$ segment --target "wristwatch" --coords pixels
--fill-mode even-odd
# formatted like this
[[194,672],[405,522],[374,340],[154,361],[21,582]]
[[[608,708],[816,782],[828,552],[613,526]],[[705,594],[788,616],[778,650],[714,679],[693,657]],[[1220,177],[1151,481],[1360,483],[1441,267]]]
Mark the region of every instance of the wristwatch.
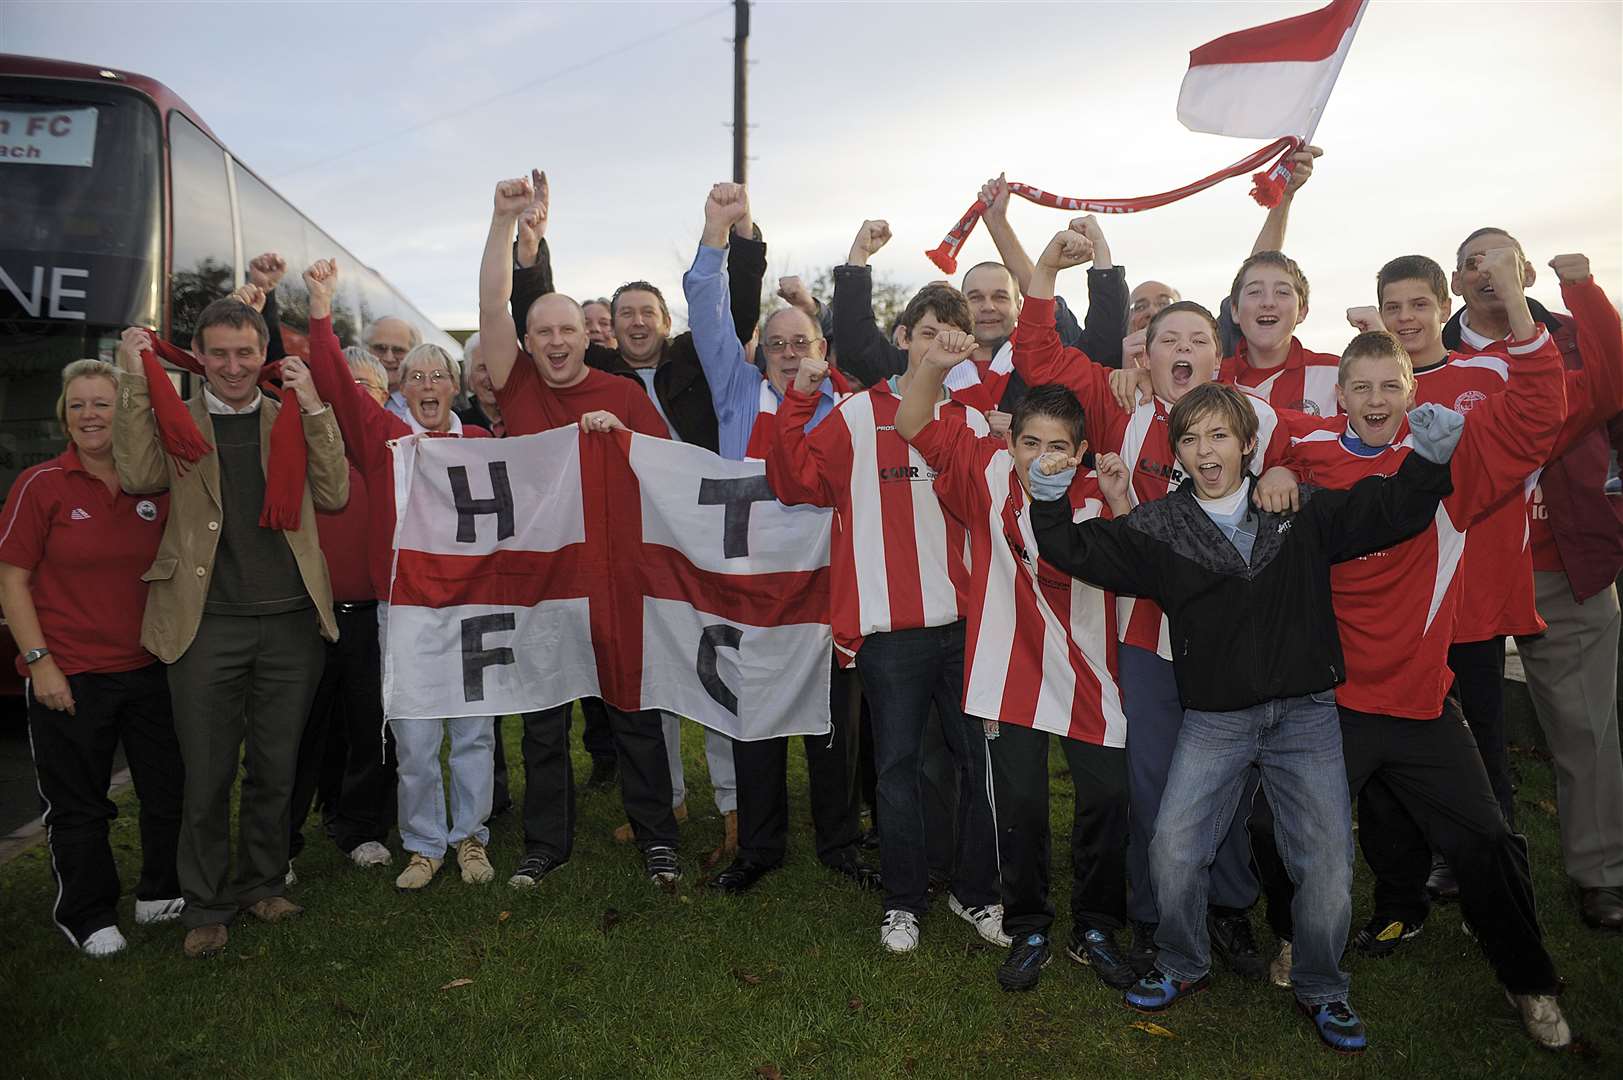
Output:
[[25,665],[31,666],[40,660],[50,655],[50,649],[41,647],[26,651],[23,655]]

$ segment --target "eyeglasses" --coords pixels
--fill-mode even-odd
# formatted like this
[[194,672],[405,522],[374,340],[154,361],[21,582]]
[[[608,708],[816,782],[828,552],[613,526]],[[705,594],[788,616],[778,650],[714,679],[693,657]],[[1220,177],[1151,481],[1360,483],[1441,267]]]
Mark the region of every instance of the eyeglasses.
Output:
[[380,388],[380,384],[375,381],[367,379],[357,378],[353,380],[355,385],[360,386],[370,391],[376,391]]
[[782,354],[791,347],[796,354],[805,354],[810,352],[814,342],[822,339],[814,339],[803,336],[798,336],[787,340],[779,338],[769,339],[763,343],[764,351],[771,354]]
[[430,372],[419,370],[412,371],[408,377],[408,381],[414,385],[421,385],[425,383],[430,383],[437,385],[443,382],[450,382],[451,376],[446,372],[438,368]]
[[398,358],[403,358],[410,350],[410,346],[390,345],[380,343],[368,345],[369,350],[374,354],[380,357],[391,354]]

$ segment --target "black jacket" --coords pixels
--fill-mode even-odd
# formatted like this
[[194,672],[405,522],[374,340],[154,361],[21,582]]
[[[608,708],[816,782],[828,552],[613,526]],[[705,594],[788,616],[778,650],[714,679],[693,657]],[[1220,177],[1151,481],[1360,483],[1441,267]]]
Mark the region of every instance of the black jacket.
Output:
[[[653,388],[665,415],[682,441],[716,452],[718,448],[718,426],[710,390],[690,332],[684,332],[668,339],[653,378]],[[730,237],[728,263],[731,310],[740,341],[748,345],[760,316],[761,287],[766,267],[766,244],[758,239]],[[514,269],[512,311],[519,342],[524,342],[528,310],[536,299],[555,290],[548,246],[543,238],[538,260],[533,267]],[[586,351],[586,363],[591,367],[630,378],[644,386],[641,379],[618,351],[591,344]]]
[[[906,371],[907,351],[896,346],[878,326],[872,303],[872,267],[846,264],[834,268],[833,335],[836,358],[841,370],[869,386]],[[1120,368],[1129,296],[1122,267],[1105,270],[1088,269],[1089,307],[1081,325],[1061,298],[1056,302],[1056,328],[1064,345],[1083,350],[1091,359],[1108,367]],[[1017,373],[1012,373],[998,406],[1009,413],[1028,389]]]
[[1330,565],[1386,548],[1422,531],[1431,523],[1440,500],[1452,491],[1449,466],[1433,464],[1412,451],[1392,477],[1369,476],[1345,491],[1302,485],[1300,512],[1286,515],[1249,510],[1257,529],[1250,565],[1197,502],[1192,478],[1164,498],[1140,505],[1124,518],[1073,523],[1067,499],[1033,503],[1031,522],[1042,557],[1054,567],[1106,590],[1155,599],[1167,614],[1179,697],[1186,708],[1229,712],[1270,701],[1324,691],[1345,681],[1345,668],[1331,596]]

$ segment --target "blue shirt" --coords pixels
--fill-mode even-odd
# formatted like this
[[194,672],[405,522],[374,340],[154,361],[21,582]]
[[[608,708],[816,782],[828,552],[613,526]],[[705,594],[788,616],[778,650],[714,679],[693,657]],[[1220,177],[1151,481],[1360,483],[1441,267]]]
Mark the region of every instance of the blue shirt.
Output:
[[[689,310],[689,328],[709,386],[718,425],[718,449],[722,459],[744,460],[752,430],[760,410],[763,387],[781,404],[782,395],[769,385],[763,373],[747,358],[732,318],[727,273],[724,265],[726,250],[699,245],[692,267],[683,277],[683,287]],[[819,391],[821,399],[806,430],[811,430],[833,410],[835,399],[831,380],[825,380]]]

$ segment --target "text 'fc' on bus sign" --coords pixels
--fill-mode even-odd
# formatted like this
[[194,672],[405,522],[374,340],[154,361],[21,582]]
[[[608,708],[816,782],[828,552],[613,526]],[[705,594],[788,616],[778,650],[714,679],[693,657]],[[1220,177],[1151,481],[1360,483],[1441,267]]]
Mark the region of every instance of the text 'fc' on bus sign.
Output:
[[96,108],[23,110],[8,108],[0,111],[0,163],[19,163],[87,167],[93,164],[97,116]]

